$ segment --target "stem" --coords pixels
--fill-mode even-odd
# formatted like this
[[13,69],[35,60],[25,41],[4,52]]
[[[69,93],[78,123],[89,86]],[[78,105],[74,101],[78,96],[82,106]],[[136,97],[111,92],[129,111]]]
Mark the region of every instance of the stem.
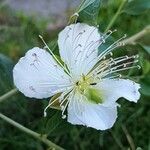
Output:
[[143,30],[128,38],[122,41],[120,41],[126,45],[135,45],[137,40],[141,39],[143,37],[147,34],[150,33],[150,25],[146,27],[143,29]]
[[116,143],[119,147],[121,150],[125,150],[124,149],[123,145],[118,137],[111,131],[110,132]]
[[17,93],[19,91],[15,88],[13,89],[1,96],[0,97],[0,102],[5,101],[3,100],[7,99]]
[[37,139],[40,141],[41,141],[51,148],[53,148],[57,150],[64,150],[64,149],[57,145],[52,142],[45,137],[47,136],[44,136],[27,128],[18,123],[11,119],[1,113],[0,114],[0,118],[4,120],[20,130]]
[[135,147],[135,145],[132,138],[129,133],[125,125],[122,125],[122,129],[124,132],[126,136],[127,140],[128,141],[131,148],[131,150],[136,150]]
[[111,20],[107,27],[105,31],[106,32],[112,27],[116,20],[118,16],[119,16],[122,9],[126,1],[127,0],[122,0],[122,2],[119,7],[116,13]]

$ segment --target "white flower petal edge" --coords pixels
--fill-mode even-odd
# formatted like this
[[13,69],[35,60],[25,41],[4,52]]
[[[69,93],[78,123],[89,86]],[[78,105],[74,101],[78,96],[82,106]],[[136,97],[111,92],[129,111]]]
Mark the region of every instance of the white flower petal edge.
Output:
[[68,26],[63,30],[60,33],[58,38],[58,42],[59,50],[61,58],[67,65],[74,79],[78,80],[84,72],[85,75],[86,74],[90,71],[93,66],[94,66],[98,59],[98,48],[101,43],[102,43],[102,39],[99,32],[97,28],[83,23],[76,23],[78,24],[73,24]]
[[97,87],[101,92],[103,94],[103,98],[104,104],[108,104],[106,105],[113,103],[119,99],[119,98],[123,97],[128,100],[130,101],[137,102],[139,100],[140,96],[139,89],[140,89],[140,85],[136,83],[133,81],[126,79],[105,79],[101,80],[98,84]]
[[50,54],[45,50],[41,49],[37,47],[34,47],[34,48],[30,50],[26,53],[24,57],[23,56],[15,66],[13,70],[13,75],[14,83],[20,92],[21,91],[25,96],[29,97],[39,98],[46,98],[51,96],[55,94],[66,90],[66,88],[70,88],[71,84],[70,82],[70,78],[56,62]]
[[95,104],[88,101],[85,96],[79,94],[75,94],[70,100],[70,102],[68,106],[68,122],[72,123],[73,124],[81,125],[85,125],[85,126],[94,128],[98,130],[105,130],[111,128],[115,122],[117,117],[117,105],[115,102],[111,107],[105,106],[102,104]]

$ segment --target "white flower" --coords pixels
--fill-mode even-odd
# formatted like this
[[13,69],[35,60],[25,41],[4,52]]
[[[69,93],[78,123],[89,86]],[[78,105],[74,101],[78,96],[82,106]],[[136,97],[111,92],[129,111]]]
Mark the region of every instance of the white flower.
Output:
[[101,35],[96,27],[90,26],[86,24],[77,23],[68,26],[59,34],[58,41],[59,50],[61,58],[61,60],[65,63],[62,65],[50,50],[50,54],[45,50],[36,47],[28,51],[24,57],[20,59],[14,68],[13,72],[14,82],[17,88],[25,95],[29,97],[40,98],[38,99],[50,97],[58,93],[61,96],[50,102],[46,109],[52,105],[55,102],[59,100],[62,112],[62,118],[66,117],[64,114],[67,107],[67,119],[69,123],[88,126],[100,130],[104,130],[112,127],[117,117],[117,99],[123,97],[130,101],[137,102],[140,96],[139,89],[140,88],[139,84],[127,79],[121,79],[119,74],[115,74],[121,71],[136,67],[134,64],[136,56],[124,56],[112,59],[112,50],[119,46],[122,38],[114,43],[98,55],[98,48],[109,36],[112,32],[110,31],[106,34]]

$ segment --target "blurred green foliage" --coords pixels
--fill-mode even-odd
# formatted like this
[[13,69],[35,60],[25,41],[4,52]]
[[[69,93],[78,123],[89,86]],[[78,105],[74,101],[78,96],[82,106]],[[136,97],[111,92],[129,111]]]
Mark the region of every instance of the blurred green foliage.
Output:
[[[141,67],[141,70],[130,70],[129,72],[125,72],[125,75],[140,83],[141,83],[141,90],[142,96],[138,103],[136,104],[120,99],[119,102],[122,106],[118,108],[119,112],[117,121],[112,129],[105,131],[99,131],[81,126],[74,126],[61,119],[61,113],[56,110],[48,110],[48,118],[43,118],[43,111],[49,100],[40,100],[30,99],[24,96],[20,93],[1,103],[0,106],[0,111],[16,121],[33,130],[42,134],[47,134],[49,139],[61,146],[69,150],[71,149],[78,150],[83,150],[87,149],[92,150],[100,149],[105,150],[124,150],[129,149],[130,145],[127,139],[127,135],[132,137],[131,144],[134,144],[137,149],[147,150],[150,149],[150,101],[150,35],[147,35],[138,41],[137,45],[126,46],[116,51],[115,56],[124,55],[139,54],[139,59]],[[43,35],[45,40],[51,48],[54,48],[54,52],[58,54],[58,47],[54,46],[57,39],[57,34],[52,38],[46,27],[52,21],[44,20],[38,20],[33,17],[28,17],[24,14],[12,12],[8,7],[4,6],[0,8],[0,93],[1,95],[13,88],[12,71],[13,66],[24,53],[29,49],[35,46],[43,47],[43,45],[38,36],[39,34]],[[149,0],[134,0],[125,4],[124,8],[120,15],[115,22],[112,28],[119,30],[113,36],[114,40],[119,38],[126,33],[129,37],[140,31],[150,23],[150,10],[147,10],[150,6]],[[1,120],[0,121],[0,150],[19,150],[41,150],[48,149],[43,144]],[[117,10],[122,0],[103,0],[101,4],[97,21],[101,32],[105,30],[107,26]],[[91,12],[93,6],[96,1],[95,0],[89,5],[83,8],[84,14],[84,18],[80,17],[79,18],[83,23],[85,17],[89,17],[86,9]],[[87,21],[91,24],[95,24],[92,19]]]

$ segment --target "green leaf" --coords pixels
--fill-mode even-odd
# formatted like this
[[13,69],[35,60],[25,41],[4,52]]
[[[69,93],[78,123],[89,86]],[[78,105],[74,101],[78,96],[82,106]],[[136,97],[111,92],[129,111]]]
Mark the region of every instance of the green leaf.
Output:
[[123,12],[124,12],[131,15],[138,15],[144,12],[145,10],[150,9],[150,0],[133,0],[128,3],[127,4],[124,9]]
[[88,6],[95,2],[95,0],[84,0],[81,4],[78,10],[78,12],[80,12],[87,8]]
[[97,25],[97,20],[100,8],[100,4],[101,0],[84,0],[79,8],[77,12],[79,15],[79,21],[88,23],[92,25]]
[[139,53],[140,59],[140,64],[142,68],[143,72],[144,75],[148,73],[149,73],[150,69],[150,61],[149,61],[145,58],[143,53]]
[[147,95],[145,96],[150,96],[150,87],[149,89],[150,85],[150,76],[147,76],[141,80],[141,90],[140,90],[142,94]]
[[0,93],[2,93],[9,89],[11,89],[13,85],[12,78],[12,74],[13,64],[12,60],[5,56],[6,55],[0,54]]
[[57,111],[53,116],[52,115],[48,121],[47,120],[46,127],[46,134],[49,135],[56,135],[60,134],[59,135],[65,132],[65,133],[70,130],[71,125],[68,123],[67,123],[66,119],[64,119],[66,120],[62,119],[62,115],[60,111]]
[[52,117],[51,116],[46,125],[46,130],[49,132],[46,134],[49,134],[54,131],[57,130],[57,129],[62,122],[63,120],[61,117],[61,113],[60,112],[56,112]]
[[141,45],[148,54],[150,54],[150,46]]

